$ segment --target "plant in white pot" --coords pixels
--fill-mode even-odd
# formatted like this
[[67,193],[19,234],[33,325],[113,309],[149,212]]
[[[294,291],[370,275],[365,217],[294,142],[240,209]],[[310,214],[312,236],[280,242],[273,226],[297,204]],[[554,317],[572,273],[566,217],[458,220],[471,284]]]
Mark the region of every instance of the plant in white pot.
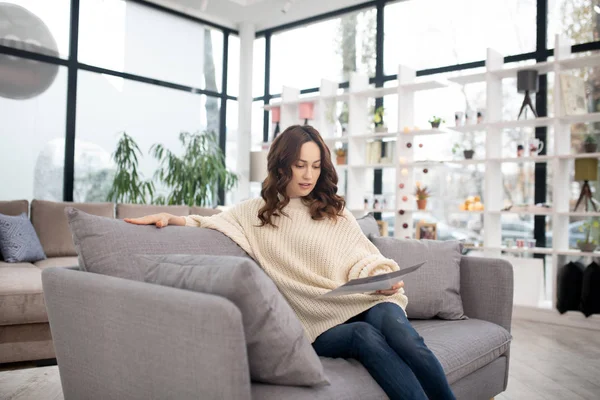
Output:
[[585,239],[577,241],[577,245],[580,250],[584,252],[592,252],[596,249],[598,245],[597,236],[597,231],[599,227],[600,229],[600,224],[597,219],[592,219],[594,220],[586,221],[579,227],[579,231],[585,233]]

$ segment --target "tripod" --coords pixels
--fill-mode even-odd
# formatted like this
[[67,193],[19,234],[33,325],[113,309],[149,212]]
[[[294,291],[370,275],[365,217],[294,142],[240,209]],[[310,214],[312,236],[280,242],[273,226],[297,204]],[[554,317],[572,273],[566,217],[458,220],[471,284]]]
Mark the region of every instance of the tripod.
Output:
[[592,194],[591,189],[587,180],[585,180],[582,188],[580,194],[579,198],[575,206],[574,211],[576,211],[582,201],[584,201],[584,205],[586,213],[588,210],[588,203],[591,203],[594,210],[595,211],[597,211],[596,202],[596,200],[592,198]]
[[518,119],[522,116],[521,115],[526,108],[526,105],[530,107],[533,113],[536,118],[538,117],[537,113],[534,107],[533,106],[531,99],[529,95],[529,90],[525,90],[525,95],[520,111],[517,119]]

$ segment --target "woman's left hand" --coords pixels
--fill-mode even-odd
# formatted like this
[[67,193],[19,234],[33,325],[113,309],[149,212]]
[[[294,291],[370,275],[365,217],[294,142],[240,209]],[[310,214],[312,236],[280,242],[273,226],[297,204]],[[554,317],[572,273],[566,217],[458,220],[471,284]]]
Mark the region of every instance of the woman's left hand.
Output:
[[374,294],[382,295],[386,295],[388,296],[396,294],[400,288],[404,287],[404,282],[402,281],[392,286],[392,288],[388,290],[380,290],[375,292]]

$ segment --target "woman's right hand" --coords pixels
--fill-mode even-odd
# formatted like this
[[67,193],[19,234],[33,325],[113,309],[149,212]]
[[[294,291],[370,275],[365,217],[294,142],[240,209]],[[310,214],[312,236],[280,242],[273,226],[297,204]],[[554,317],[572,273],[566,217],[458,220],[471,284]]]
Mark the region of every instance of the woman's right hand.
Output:
[[124,221],[132,224],[141,225],[156,225],[156,227],[161,228],[165,227],[169,225],[170,215],[165,213],[160,213],[158,214],[148,215],[143,217],[135,218],[125,218]]

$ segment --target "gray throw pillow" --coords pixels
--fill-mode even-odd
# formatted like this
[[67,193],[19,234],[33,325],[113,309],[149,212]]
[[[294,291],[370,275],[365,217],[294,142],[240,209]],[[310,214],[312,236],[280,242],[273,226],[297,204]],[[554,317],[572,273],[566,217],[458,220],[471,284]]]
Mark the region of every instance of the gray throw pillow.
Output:
[[193,227],[171,226],[160,229],[153,225],[135,225],[116,219],[92,215],[68,206],[65,210],[81,268],[86,271],[140,281],[144,280],[145,272],[132,262],[132,254],[189,254],[226,255],[250,258],[248,254],[229,238],[223,234],[215,230]]
[[416,271],[403,277],[405,285],[404,289],[408,299],[406,310],[408,318],[419,319],[428,319],[436,317],[449,320],[466,319],[460,292],[460,265],[462,249],[462,244],[457,241],[445,241],[402,239],[387,237],[378,237],[370,236],[371,240],[379,250],[384,257],[390,258],[397,262],[402,269],[423,261],[429,261]]
[[9,263],[28,262],[34,262],[47,259],[34,228],[26,214],[23,213],[17,216],[11,216],[0,214],[0,252],[4,261]]
[[379,224],[378,226],[377,221],[374,217],[372,213],[370,213],[362,217],[356,219],[358,223],[365,236],[370,237],[368,236],[380,237]]
[[233,302],[241,311],[247,347],[251,378],[255,381],[279,385],[315,386],[328,383],[320,360],[307,337],[300,322],[291,308],[273,282],[253,260],[236,257],[222,256],[203,256],[187,255],[138,256],[137,260],[147,272],[145,276],[146,282],[221,296]]

